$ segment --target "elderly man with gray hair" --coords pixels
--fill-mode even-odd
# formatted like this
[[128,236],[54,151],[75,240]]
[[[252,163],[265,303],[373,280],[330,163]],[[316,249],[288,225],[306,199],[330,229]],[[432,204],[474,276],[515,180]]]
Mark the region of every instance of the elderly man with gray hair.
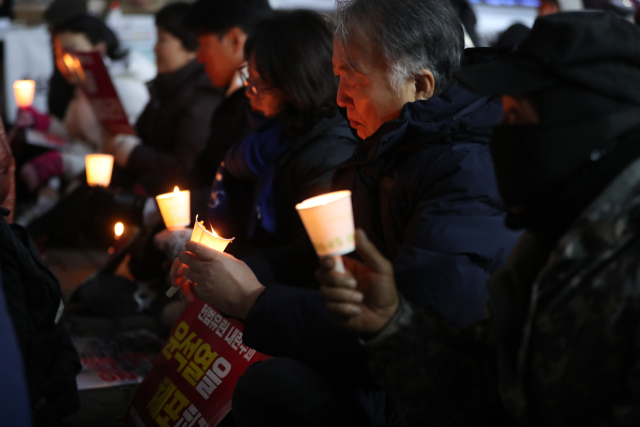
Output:
[[[378,249],[393,262],[396,281],[403,296],[417,306],[430,309],[450,325],[463,326],[484,317],[485,283],[492,271],[504,264],[519,235],[503,226],[505,213],[496,188],[488,145],[491,131],[503,113],[499,99],[474,94],[453,83],[452,73],[464,63],[483,61],[481,53],[463,50],[463,28],[449,0],[352,0],[339,2],[333,61],[335,74],[340,80],[337,101],[361,140],[352,157],[337,168],[332,181],[333,190],[352,190],[355,225],[365,231]],[[251,366],[236,386],[232,405],[237,426],[387,425],[403,410],[378,387],[366,366],[366,354],[356,334],[333,324],[323,306],[322,296],[312,275],[319,264],[311,246],[284,248],[242,261],[190,241],[172,268],[172,280],[224,312],[245,321],[244,343],[275,358]],[[352,270],[359,262],[346,256],[345,265]]]

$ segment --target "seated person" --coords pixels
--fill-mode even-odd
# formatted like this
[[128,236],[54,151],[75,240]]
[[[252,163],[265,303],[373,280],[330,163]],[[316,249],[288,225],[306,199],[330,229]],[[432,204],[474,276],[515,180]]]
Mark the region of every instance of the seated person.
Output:
[[114,155],[115,164],[125,169],[132,177],[139,178],[148,175],[160,175],[165,179],[177,180],[179,176],[192,168],[196,158],[205,147],[210,134],[210,119],[222,99],[222,91],[214,88],[207,76],[202,64],[197,63],[198,40],[195,31],[187,25],[186,20],[190,5],[180,2],[167,5],[156,14],[157,40],[154,48],[158,71],[157,77],[148,84],[150,99],[135,125],[136,136],[118,135],[106,139],[103,152]]
[[[345,119],[339,114],[335,101],[338,83],[331,69],[332,35],[324,18],[313,11],[278,12],[255,28],[245,43],[245,55],[248,64],[245,85],[251,108],[250,116],[255,132],[231,147],[218,171],[218,177],[212,186],[209,212],[200,212],[199,217],[212,225],[219,235],[237,238],[226,248],[228,252],[240,257],[251,254],[259,249],[295,243],[306,235],[294,205],[308,198],[329,192],[335,167],[351,156],[356,147],[356,142]],[[184,243],[191,237],[191,232],[165,230],[156,237],[156,241],[172,260],[184,249]]]
[[403,280],[362,232],[357,234],[357,247],[363,263],[347,262],[348,274],[333,273],[330,261],[319,274],[328,312],[335,321],[364,337],[369,365],[377,381],[409,411],[400,423],[404,426],[440,425],[561,426],[635,426],[640,418],[640,350],[639,346],[640,288],[640,234],[637,214],[640,204],[640,31],[631,24],[611,13],[568,12],[539,18],[516,52],[498,61],[459,71],[461,81],[482,93],[503,94],[504,123],[496,128],[491,144],[499,190],[509,210],[505,223],[511,228],[527,229],[506,266],[495,273],[487,283],[489,318],[463,329],[445,324],[431,309],[414,305],[402,294]]
[[[52,116],[45,115],[32,108],[20,110],[18,123],[65,138],[69,141],[60,152],[50,151],[26,163],[20,170],[20,175],[31,191],[45,183],[53,176],[63,175],[67,179],[73,178],[84,171],[86,154],[100,152],[103,144],[101,127],[89,101],[80,88],[76,88],[75,95],[68,107],[63,122]],[[56,51],[57,55],[69,51],[87,52],[96,50],[102,53],[107,68],[130,123],[134,124],[149,100],[148,90],[145,85],[155,74],[155,68],[152,63],[140,54],[123,50],[116,36],[101,19],[88,15],[81,15],[54,27],[53,37],[62,49]],[[56,61],[58,65],[64,62]],[[61,70],[65,75],[67,70]]]
[[331,71],[332,35],[322,17],[310,11],[280,12],[257,26],[245,42],[245,55],[248,64],[245,68],[245,92],[250,101],[250,121],[255,132],[231,147],[224,158],[212,187],[208,212],[198,212],[200,218],[207,220],[220,235],[237,237],[228,250],[236,255],[250,253],[256,249],[294,243],[306,234],[294,205],[308,198],[328,192],[335,167],[351,156],[356,147],[356,142],[345,119],[339,114],[335,101],[338,83]]
[[[354,0],[340,3],[333,55],[334,72],[340,79],[337,98],[338,106],[345,108],[351,126],[363,140],[351,158],[337,168],[332,181],[333,190],[351,190],[355,225],[365,230],[383,254],[393,260],[403,296],[418,306],[431,308],[450,325],[464,326],[485,316],[485,280],[499,267],[504,264],[520,233],[508,230],[503,223],[506,212],[498,195],[488,144],[492,129],[503,113],[499,98],[477,95],[453,83],[453,73],[463,62],[481,61],[483,56],[472,49],[463,54],[464,38],[462,26],[449,0],[394,1],[386,0]],[[228,254],[216,252],[191,241],[172,267],[172,278],[188,292],[193,288],[198,296],[221,311],[245,320],[244,343],[275,358],[252,366],[239,381],[234,392],[233,409],[236,425],[387,425],[397,416],[399,407],[376,385],[365,364],[366,356],[355,333],[345,331],[332,324],[325,311],[313,277],[318,260],[310,245],[272,249],[241,262]]]

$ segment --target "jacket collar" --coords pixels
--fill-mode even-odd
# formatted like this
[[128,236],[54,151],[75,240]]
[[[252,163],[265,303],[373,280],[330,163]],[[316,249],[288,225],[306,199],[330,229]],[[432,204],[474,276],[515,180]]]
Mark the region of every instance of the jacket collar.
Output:
[[150,93],[153,98],[162,100],[172,97],[179,89],[184,88],[184,84],[189,80],[196,78],[197,75],[204,73],[204,67],[194,59],[178,70],[172,73],[164,74],[159,74],[151,81],[147,85]]
[[444,93],[424,101],[416,101],[405,104],[398,119],[383,124],[378,131],[361,143],[360,149],[367,151],[366,163],[373,162],[391,150],[414,151],[427,144],[452,143],[459,141],[473,143],[488,144],[493,126],[497,123],[502,113],[502,108],[498,98],[475,94],[458,85],[454,85]]

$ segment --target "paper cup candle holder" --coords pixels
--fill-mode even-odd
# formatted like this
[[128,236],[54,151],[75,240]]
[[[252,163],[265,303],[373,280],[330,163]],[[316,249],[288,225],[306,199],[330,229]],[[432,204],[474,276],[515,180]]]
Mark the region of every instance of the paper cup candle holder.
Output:
[[35,81],[31,80],[19,80],[14,82],[13,86],[15,99],[17,106],[21,108],[28,108],[32,106],[35,92]]
[[[210,248],[223,253],[228,244],[232,242],[234,238],[227,239],[219,236],[212,227],[210,232],[204,228],[204,221],[198,222],[198,218],[196,215],[196,222],[193,229],[192,235],[190,240],[196,242],[201,243]],[[167,297],[171,297],[178,291],[179,287],[172,286],[166,293]]]
[[336,262],[336,270],[344,273],[344,267],[340,256],[355,251],[354,232],[354,224],[350,191],[346,190],[326,194],[305,200],[296,206],[298,212],[316,252],[319,257],[333,257]]
[[85,157],[87,181],[89,186],[101,186],[105,187],[109,186],[113,169],[114,159],[113,155],[101,154],[90,154]]
[[188,226],[191,222],[190,205],[190,191],[188,190],[180,191],[178,187],[175,187],[173,192],[160,195],[155,198],[157,202],[166,227],[169,229],[174,229]]

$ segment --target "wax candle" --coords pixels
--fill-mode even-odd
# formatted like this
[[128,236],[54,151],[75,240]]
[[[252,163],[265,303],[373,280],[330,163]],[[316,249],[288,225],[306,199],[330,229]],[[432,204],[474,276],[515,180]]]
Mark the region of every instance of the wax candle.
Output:
[[23,108],[28,108],[32,106],[35,92],[35,81],[31,80],[19,80],[14,82],[13,86],[16,103],[18,107]]
[[113,155],[101,154],[90,154],[85,157],[87,181],[88,185],[93,186],[101,186],[105,187],[109,186],[113,169],[114,159]]
[[160,195],[156,197],[157,202],[166,227],[169,229],[173,229],[188,226],[190,223],[190,193],[188,190],[180,191],[176,185],[173,192]]

